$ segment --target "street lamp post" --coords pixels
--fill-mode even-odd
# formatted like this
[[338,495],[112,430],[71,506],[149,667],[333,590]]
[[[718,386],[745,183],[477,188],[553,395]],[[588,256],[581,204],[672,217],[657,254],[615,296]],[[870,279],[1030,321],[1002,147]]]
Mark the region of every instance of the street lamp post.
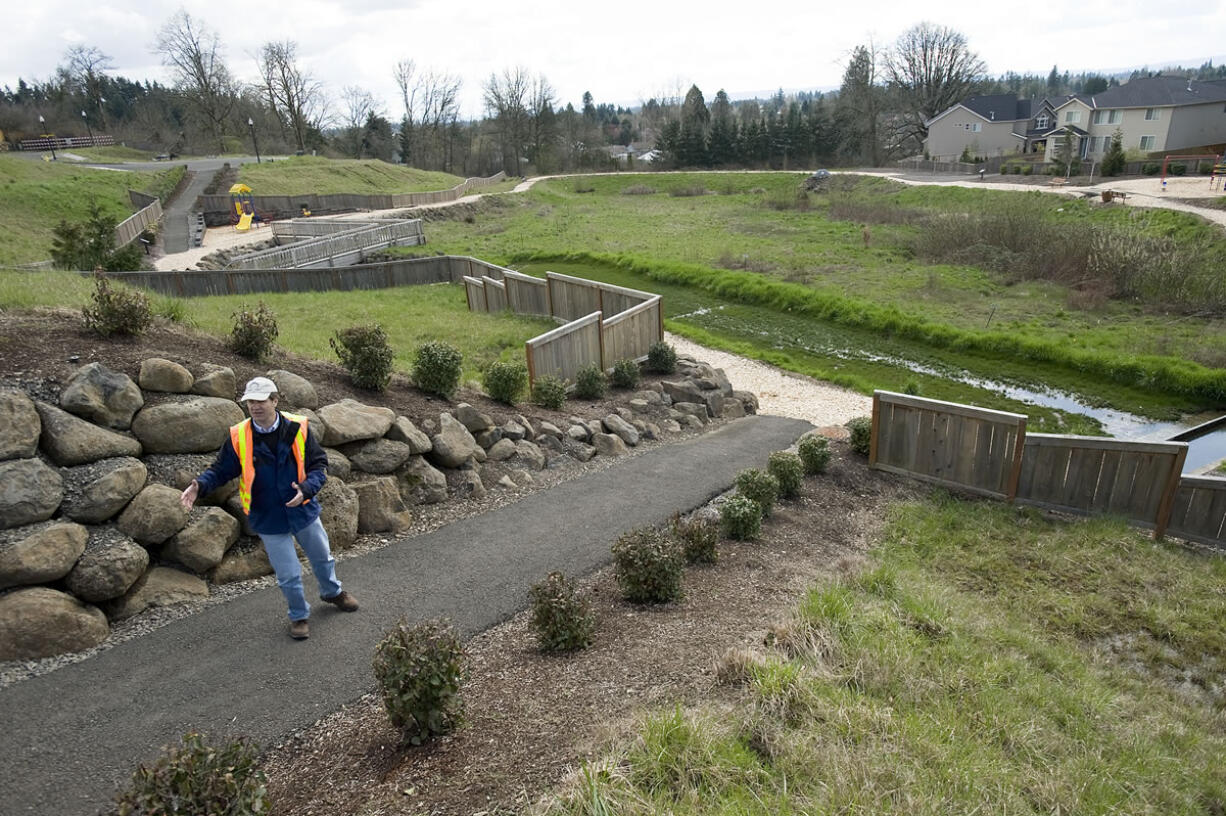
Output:
[[85,122],[89,136],[90,142],[90,147],[94,147],[94,138],[92,132],[92,128],[89,122],[87,114],[85,110],[82,110],[81,113],[82,117]]
[[40,114],[38,117],[40,124],[40,128],[43,132],[42,135],[44,138],[48,138],[50,147],[52,154],[52,161],[58,160],[57,159],[55,151],[54,138],[51,134],[46,133],[45,122],[44,116]]
[[258,141],[255,132],[253,119],[249,116],[248,123],[252,137],[257,159],[257,164],[261,163],[260,155],[258,145]]

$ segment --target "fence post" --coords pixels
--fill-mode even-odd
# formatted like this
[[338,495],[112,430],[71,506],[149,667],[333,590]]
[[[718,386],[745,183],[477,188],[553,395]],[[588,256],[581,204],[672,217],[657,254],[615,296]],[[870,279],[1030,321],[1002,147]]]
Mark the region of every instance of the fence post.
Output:
[[1161,540],[1169,523],[1173,509],[1174,499],[1179,486],[1187,454],[1186,445],[1177,455],[1159,505],[1155,521],[1154,540]]
[[875,467],[878,456],[878,440],[880,416],[880,403],[879,394],[875,391],[873,395],[872,420],[871,428],[870,443],[869,464],[870,468]]
[[1026,418],[1022,418],[1018,424],[1018,430],[1015,442],[1014,459],[1006,489],[1007,497],[1006,501],[1010,504],[1014,503],[1019,485],[1024,453],[1024,447],[1026,431]]
[[532,346],[531,342],[525,342],[525,352],[527,364],[529,384],[529,388],[530,390],[535,380],[535,372],[534,359],[532,351]]

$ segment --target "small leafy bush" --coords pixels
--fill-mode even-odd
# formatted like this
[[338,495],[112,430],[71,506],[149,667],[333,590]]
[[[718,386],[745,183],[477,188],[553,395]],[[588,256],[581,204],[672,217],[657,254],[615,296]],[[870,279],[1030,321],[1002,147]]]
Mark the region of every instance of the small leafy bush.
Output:
[[669,190],[669,195],[673,197],[693,197],[706,195],[707,191],[703,185],[698,184],[674,187]]
[[768,462],[768,472],[777,480],[779,487],[779,495],[784,498],[791,498],[797,496],[801,486],[803,474],[803,466],[798,455],[784,451],[777,451],[770,454]]
[[677,515],[671,522],[671,535],[680,543],[686,562],[692,564],[714,564],[718,558],[718,531],[715,524],[700,518],[683,519]]
[[624,188],[621,192],[622,195],[652,195],[657,192],[655,188],[648,185],[640,184],[636,184]]
[[422,390],[445,398],[450,397],[459,384],[462,370],[462,356],[459,350],[449,344],[439,341],[432,341],[419,346],[416,352],[412,372],[413,382]]
[[149,766],[142,765],[134,772],[130,785],[115,796],[118,816],[159,816],[172,813],[195,814],[266,814],[271,807],[266,787],[266,778],[259,765],[259,752],[256,746],[242,738],[218,746],[210,746],[203,734],[192,732],[183,736],[181,747],[167,747],[165,755]]
[[525,364],[516,362],[495,361],[488,366],[484,373],[484,385],[491,398],[508,405],[514,405],[527,386],[528,379]]
[[734,495],[720,506],[721,527],[728,537],[739,540],[752,540],[760,534],[762,517],[762,510],[758,503],[743,495]]
[[1032,174],[1033,170],[1032,165],[1027,164],[1022,167],[1022,174],[1028,176]]
[[1168,172],[1173,176],[1181,176],[1185,175],[1187,168],[1186,164],[1180,163],[1168,165]]
[[844,425],[850,432],[850,446],[853,451],[866,456],[870,453],[872,426],[872,418],[867,416],[854,417]]
[[653,528],[644,527],[622,535],[612,547],[617,578],[625,600],[635,603],[662,603],[679,599],[682,593],[681,580],[683,568],[683,554],[681,546],[675,541]]
[[1161,167],[1156,163],[1144,163],[1140,171],[1145,175],[1157,175]]
[[532,587],[529,594],[532,610],[531,627],[535,633],[541,650],[547,652],[558,652],[579,650],[591,645],[595,618],[587,601],[577,595],[575,587],[561,572],[552,572],[541,582]]
[[581,181],[576,181],[573,188],[575,193],[583,194],[584,193],[591,193],[595,191],[595,187],[589,182],[579,180]]
[[743,471],[736,478],[735,485],[739,493],[757,503],[763,516],[768,516],[779,495],[780,487],[778,479],[769,473],[758,469],[751,468]]
[[532,386],[532,401],[536,404],[552,410],[559,410],[563,407],[566,397],[566,385],[564,381],[551,375],[546,375],[536,379]]
[[233,325],[228,345],[232,351],[248,359],[258,362],[268,356],[279,333],[277,322],[274,314],[261,300],[254,311],[242,310],[232,313]]
[[576,374],[575,395],[581,399],[600,399],[606,395],[608,388],[608,379],[598,364],[592,363],[581,367]]
[[355,386],[374,391],[383,391],[390,380],[394,355],[385,332],[377,323],[360,326],[355,326],[336,333],[329,341],[330,345],[337,354],[342,364],[349,372]]
[[94,272],[95,289],[91,297],[92,305],[85,305],[82,310],[86,327],[102,336],[117,335],[139,336],[147,330],[152,321],[152,315],[149,298],[141,291],[125,287],[112,288],[109,280],[104,272]]
[[455,632],[446,620],[431,620],[411,626],[403,618],[376,646],[372,667],[392,726],[399,729],[406,743],[420,745],[438,735],[448,733],[463,720],[463,710],[459,692],[467,672],[466,655]]
[[188,324],[192,323],[186,302],[181,298],[166,296],[156,296],[151,302],[151,310],[153,315],[178,324]]
[[824,437],[812,433],[802,436],[798,443],[798,453],[805,473],[809,475],[819,474],[825,471],[831,457],[828,440]]
[[621,389],[634,389],[640,384],[641,376],[638,364],[632,359],[625,358],[617,360],[614,364],[611,377],[612,386]]
[[669,344],[663,341],[657,341],[650,346],[648,352],[647,367],[649,371],[662,374],[671,374],[676,370],[677,356],[675,349]]

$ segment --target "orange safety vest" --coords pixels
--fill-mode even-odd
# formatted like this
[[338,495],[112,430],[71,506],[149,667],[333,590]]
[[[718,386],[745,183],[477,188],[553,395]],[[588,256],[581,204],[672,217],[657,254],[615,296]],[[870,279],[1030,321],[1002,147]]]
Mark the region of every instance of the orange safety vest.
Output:
[[[249,418],[229,428],[231,442],[239,460],[241,468],[239,494],[244,513],[249,516],[251,503],[252,487],[255,476],[253,456],[253,439],[252,422]],[[291,447],[298,468],[298,484],[302,485],[306,481],[305,453],[308,423],[308,417],[286,413],[280,415],[287,420],[298,423],[299,427]],[[304,505],[311,500],[305,499]]]

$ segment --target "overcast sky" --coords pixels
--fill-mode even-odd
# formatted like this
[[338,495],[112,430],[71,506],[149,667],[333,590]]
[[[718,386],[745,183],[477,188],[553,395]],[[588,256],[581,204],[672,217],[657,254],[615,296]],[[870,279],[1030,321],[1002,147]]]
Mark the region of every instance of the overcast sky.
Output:
[[517,65],[545,76],[557,90],[561,108],[590,90],[598,103],[633,104],[698,85],[709,101],[721,87],[735,97],[782,87],[789,89],[838,87],[849,52],[858,44],[890,45],[908,27],[925,20],[961,31],[994,76],[1010,71],[1047,74],[1053,65],[1071,72],[1226,61],[1226,0],[1085,0],[1045,5],[947,0],[926,13],[919,3],[883,0],[874,3],[759,0],[590,4],[549,0],[515,3],[486,0],[310,0],[184,4],[162,0],[48,0],[12,4],[0,24],[0,85],[51,77],[72,44],[95,46],[113,58],[113,73],[132,79],[168,80],[152,48],[159,28],[181,7],[220,35],[231,71],[243,81],[256,79],[254,54],[266,40],[294,40],[309,70],[324,81],[334,98],[345,85],[358,85],[372,92],[394,120],[403,113],[391,70],[401,58],[463,77],[462,108],[466,117],[481,113],[481,84],[492,73]]

